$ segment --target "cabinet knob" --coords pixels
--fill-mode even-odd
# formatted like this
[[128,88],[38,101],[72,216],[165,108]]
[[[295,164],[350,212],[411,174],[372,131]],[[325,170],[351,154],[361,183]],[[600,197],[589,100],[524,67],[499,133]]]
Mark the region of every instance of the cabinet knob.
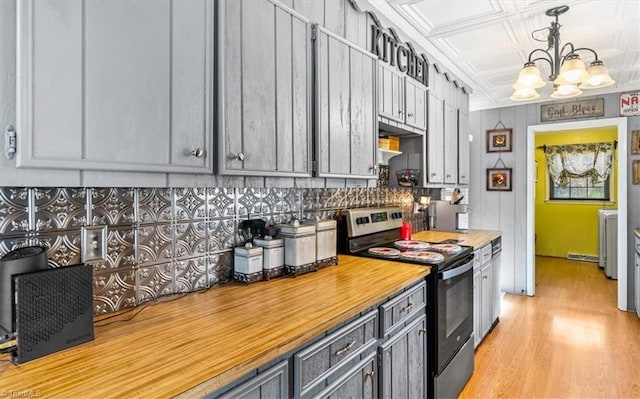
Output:
[[415,115],[412,113],[408,113],[407,115],[408,117],[412,117]]
[[245,157],[245,156],[243,152],[239,152],[239,153],[230,157],[233,161],[234,160],[244,161]]
[[378,166],[376,165],[372,165],[368,168],[374,173],[377,173],[378,169]]
[[401,115],[405,112],[402,110],[397,111],[399,112],[399,115]]
[[436,173],[431,173],[431,177],[435,177],[436,175]]
[[452,176],[449,174],[447,174],[446,177],[449,178]]
[[196,148],[191,151],[191,155],[197,158],[200,158],[204,156],[204,150],[200,148]]
[[461,179],[465,179],[466,177],[466,175],[462,175],[461,178]]

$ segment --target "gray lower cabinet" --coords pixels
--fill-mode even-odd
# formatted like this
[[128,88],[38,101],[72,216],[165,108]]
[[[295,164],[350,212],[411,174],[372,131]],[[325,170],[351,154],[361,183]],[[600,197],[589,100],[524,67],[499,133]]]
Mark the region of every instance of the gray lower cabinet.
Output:
[[289,372],[288,361],[283,361],[267,370],[251,378],[232,389],[216,397],[222,399],[262,399],[289,398],[288,377]]
[[377,310],[373,310],[362,316],[303,350],[293,354],[294,380],[294,398],[305,398],[312,397],[328,386],[333,384],[335,380],[345,373],[345,369],[368,353],[375,352],[374,348],[377,344],[378,316]]
[[321,177],[377,179],[377,141],[378,137],[377,92],[377,75],[378,61],[372,53],[360,48],[322,27],[314,25],[315,48],[316,126],[316,175]]
[[131,2],[127,1],[45,1],[25,0],[17,2],[17,91],[16,95],[17,167],[56,169],[205,173],[212,173],[214,36],[214,2],[202,0],[180,2],[160,1]]
[[500,257],[496,257],[492,258],[492,246],[489,244],[475,251],[474,256],[473,292],[474,298],[474,347],[477,347],[490,330],[494,322],[498,319],[500,311],[500,288],[499,279]]
[[218,68],[218,129],[221,134],[218,151],[220,173],[224,175],[241,175],[307,177],[311,175],[312,140],[312,34],[310,21],[277,1],[265,0],[220,0],[218,4],[218,39],[220,46]]
[[380,397],[402,399],[425,398],[427,390],[427,335],[426,316],[423,311],[423,314],[379,347],[380,365]]
[[376,355],[374,351],[367,356],[363,360],[344,372],[341,377],[328,386],[320,392],[313,396],[314,399],[342,399],[346,398],[361,399],[374,399],[378,397],[377,392],[377,376]]
[[207,397],[231,399],[236,398],[254,398],[258,399],[289,398],[299,399],[304,398],[404,398],[409,399],[426,397],[427,387],[427,364],[426,283],[422,281],[387,300],[378,307],[368,311],[296,351],[281,362],[239,382],[212,393]]

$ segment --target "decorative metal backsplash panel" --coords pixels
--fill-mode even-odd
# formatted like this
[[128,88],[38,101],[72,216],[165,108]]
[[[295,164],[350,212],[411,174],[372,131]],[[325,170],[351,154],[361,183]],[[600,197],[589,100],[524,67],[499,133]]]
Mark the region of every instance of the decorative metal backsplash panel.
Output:
[[94,271],[94,313],[102,314],[129,308],[165,295],[201,290],[230,281],[233,273],[233,247],[241,242],[236,229],[241,221],[250,218],[260,218],[272,223],[287,223],[293,218],[333,217],[343,209],[355,207],[401,205],[407,220],[414,222],[414,230],[420,229],[420,216],[412,215],[414,193],[406,189],[372,188],[175,188],[0,188],[0,257],[19,246],[46,245],[50,266],[61,267],[82,262],[82,227],[87,226],[106,226],[106,259],[90,263]]

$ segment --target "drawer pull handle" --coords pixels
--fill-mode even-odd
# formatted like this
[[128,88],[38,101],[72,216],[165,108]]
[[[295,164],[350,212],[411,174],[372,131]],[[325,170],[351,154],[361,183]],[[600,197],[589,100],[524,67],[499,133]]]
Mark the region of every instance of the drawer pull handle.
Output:
[[357,342],[353,341],[351,342],[342,348],[336,351],[335,354],[337,356],[349,351],[356,343]]
[[400,311],[401,312],[409,311],[413,307],[413,303],[409,302],[407,305],[407,306],[401,308]]
[[371,371],[371,372],[366,373],[364,377],[364,378],[365,383],[370,377],[372,381],[373,380],[375,376],[375,371]]
[[425,330],[427,329],[421,329],[418,331],[419,335],[425,335],[427,331]]

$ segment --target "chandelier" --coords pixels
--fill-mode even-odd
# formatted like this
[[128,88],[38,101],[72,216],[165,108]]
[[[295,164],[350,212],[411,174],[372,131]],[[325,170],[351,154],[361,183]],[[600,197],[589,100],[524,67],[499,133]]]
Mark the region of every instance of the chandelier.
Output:
[[[521,101],[535,100],[540,97],[536,90],[546,85],[546,82],[542,80],[540,70],[535,66],[535,61],[546,61],[550,65],[551,74],[547,79],[553,82],[554,90],[550,97],[557,99],[571,98],[583,94],[582,89],[593,89],[606,87],[615,84],[614,80],[610,77],[607,69],[594,50],[585,47],[576,49],[571,42],[564,44],[560,49],[560,25],[558,21],[558,16],[568,11],[569,7],[565,5],[548,9],[545,14],[556,19],[550,23],[550,27],[536,30],[531,33],[535,41],[547,42],[547,50],[539,48],[532,51],[519,74],[518,78],[513,86],[514,92],[510,100]],[[577,52],[591,52],[595,58],[587,71],[584,63]],[[535,38],[535,33],[548,30],[546,39]]]

